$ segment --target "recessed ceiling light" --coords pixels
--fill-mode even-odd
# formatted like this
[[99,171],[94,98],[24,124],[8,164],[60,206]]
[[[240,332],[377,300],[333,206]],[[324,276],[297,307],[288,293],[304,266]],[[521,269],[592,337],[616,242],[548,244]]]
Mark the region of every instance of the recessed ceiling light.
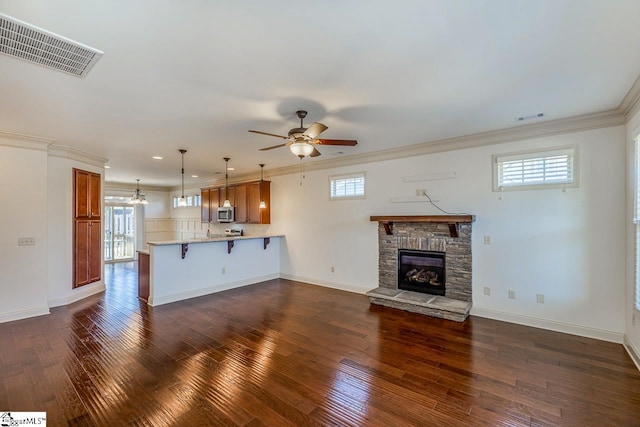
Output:
[[108,165],[105,165],[104,167],[105,169],[109,169],[112,167]]
[[236,169],[234,167],[233,167],[226,168],[230,171],[234,171]]
[[194,178],[198,178],[198,175],[193,175],[190,177]]
[[152,158],[155,160],[161,160],[164,158],[160,156],[153,156]]

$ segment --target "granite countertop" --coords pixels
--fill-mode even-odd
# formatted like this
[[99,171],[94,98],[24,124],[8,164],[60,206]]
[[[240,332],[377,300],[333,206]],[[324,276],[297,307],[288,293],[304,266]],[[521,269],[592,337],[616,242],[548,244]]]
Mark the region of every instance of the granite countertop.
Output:
[[284,237],[284,235],[266,234],[268,235],[246,235],[242,236],[238,235],[237,236],[221,235],[214,235],[210,237],[186,239],[184,240],[174,240],[160,241],[148,242],[149,245],[158,246],[188,244],[208,243],[215,242],[233,241],[237,240],[260,239],[269,238]]
[[141,249],[136,251],[139,252],[137,253],[149,255],[150,253],[148,249]]

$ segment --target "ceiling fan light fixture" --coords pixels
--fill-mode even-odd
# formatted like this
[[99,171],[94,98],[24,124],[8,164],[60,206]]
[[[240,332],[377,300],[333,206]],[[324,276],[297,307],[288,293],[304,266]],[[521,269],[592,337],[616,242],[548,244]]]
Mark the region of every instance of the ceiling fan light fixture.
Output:
[[314,149],[313,145],[307,142],[296,142],[292,144],[291,143],[290,148],[291,152],[295,155],[299,157],[303,157],[308,156],[312,153],[313,153]]

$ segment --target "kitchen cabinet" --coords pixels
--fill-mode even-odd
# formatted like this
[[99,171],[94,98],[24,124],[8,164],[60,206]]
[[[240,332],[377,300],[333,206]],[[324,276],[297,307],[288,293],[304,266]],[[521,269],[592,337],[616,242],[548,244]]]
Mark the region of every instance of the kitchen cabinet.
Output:
[[101,279],[101,241],[102,229],[100,221],[85,219],[79,219],[75,221],[74,232],[74,271],[73,286],[74,288],[98,281]]
[[234,197],[232,203],[235,208],[234,213],[235,217],[235,222],[239,223],[243,223],[247,222],[247,184],[239,184],[233,186],[233,193]]
[[[201,222],[217,222],[217,208],[222,205],[226,196],[235,208],[235,222],[239,224],[245,223],[258,224],[270,224],[270,181],[254,182],[235,184],[228,187],[228,196],[225,195],[225,187],[209,188],[201,189],[201,199],[202,203],[201,212]],[[259,209],[259,204],[261,199],[261,195],[267,206],[265,209]]]
[[150,291],[150,254],[146,252],[138,251],[138,298],[143,301],[147,303],[149,297]]
[[[268,181],[247,183],[247,198],[246,196],[247,204],[247,216],[246,223],[257,224],[270,224],[270,182]],[[266,207],[262,209],[258,208],[261,200],[261,195],[266,204]]]
[[74,173],[74,219],[95,219],[99,220],[101,217],[101,207],[100,192],[101,176],[98,174],[78,169],[73,169]]
[[101,188],[101,176],[100,174],[73,168],[73,277],[72,287],[75,288],[101,280],[102,255]]
[[220,188],[208,188],[204,189],[201,189],[201,222],[217,222],[217,208],[221,205],[220,196]]

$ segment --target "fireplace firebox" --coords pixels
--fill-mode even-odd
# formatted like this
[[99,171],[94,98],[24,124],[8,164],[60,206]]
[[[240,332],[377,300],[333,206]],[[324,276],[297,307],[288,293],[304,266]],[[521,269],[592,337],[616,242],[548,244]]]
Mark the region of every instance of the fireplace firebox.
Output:
[[402,249],[398,251],[398,288],[405,290],[443,296],[445,295],[445,252],[414,250],[406,250]]

